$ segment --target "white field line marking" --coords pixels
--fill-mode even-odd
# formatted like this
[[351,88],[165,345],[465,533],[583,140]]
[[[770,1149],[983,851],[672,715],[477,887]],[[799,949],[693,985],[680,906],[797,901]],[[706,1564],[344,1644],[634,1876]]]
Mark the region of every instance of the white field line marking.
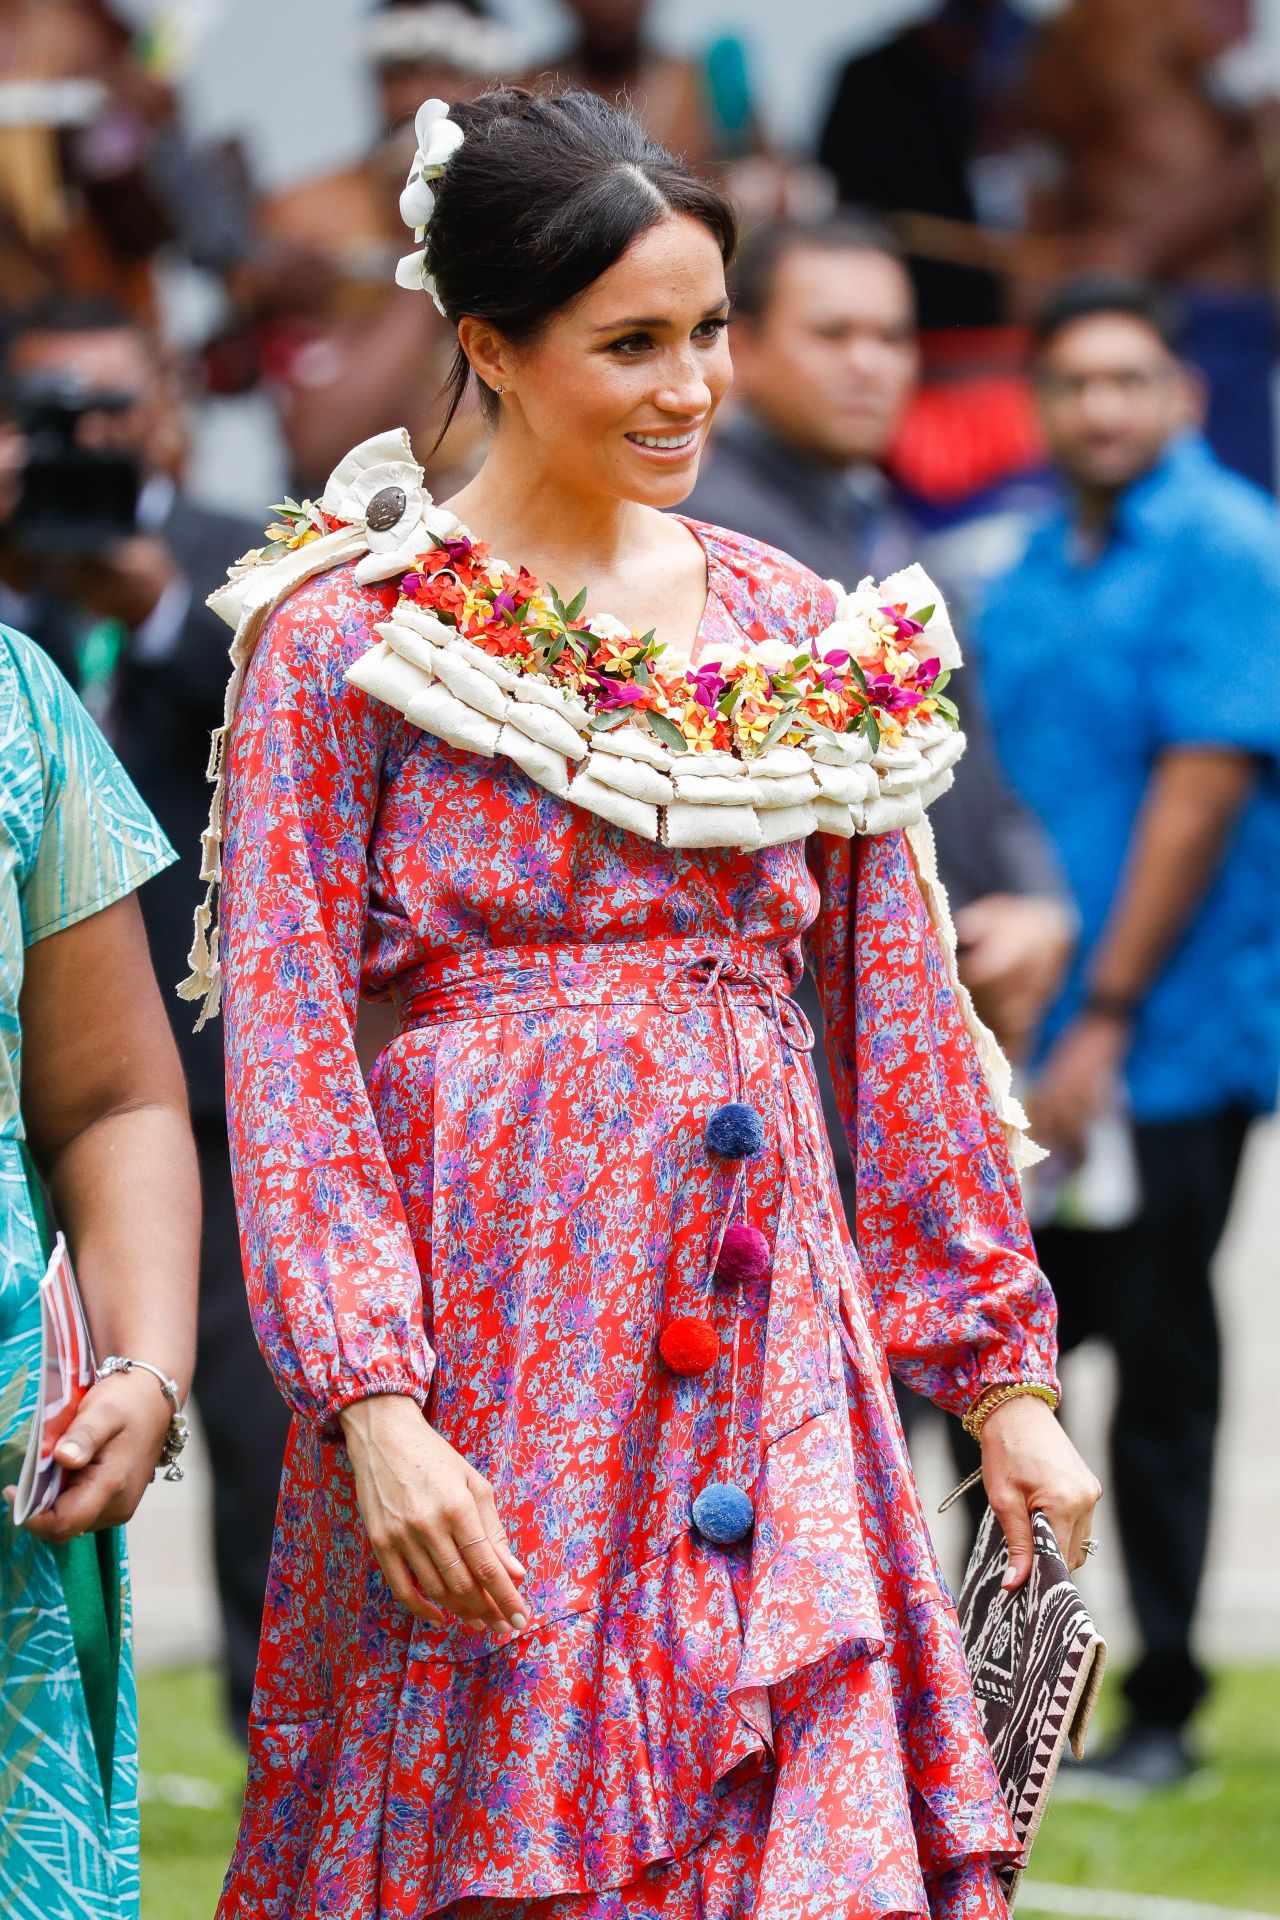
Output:
[[1017,1889],[1016,1904],[1033,1912],[1070,1916],[1075,1920],[1277,1920],[1277,1916],[1232,1907],[1127,1891],[1076,1887],[1025,1879]]

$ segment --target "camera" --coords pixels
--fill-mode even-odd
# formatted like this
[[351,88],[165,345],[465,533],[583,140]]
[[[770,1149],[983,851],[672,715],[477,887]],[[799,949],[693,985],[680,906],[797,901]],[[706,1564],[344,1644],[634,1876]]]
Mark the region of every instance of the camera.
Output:
[[131,394],[96,390],[68,377],[34,376],[11,383],[6,396],[9,416],[23,433],[27,452],[17,506],[3,531],[9,541],[27,551],[52,556],[96,553],[135,533],[142,476],[138,462],[126,453],[86,447],[79,442],[80,423],[87,415],[124,413],[136,402]]

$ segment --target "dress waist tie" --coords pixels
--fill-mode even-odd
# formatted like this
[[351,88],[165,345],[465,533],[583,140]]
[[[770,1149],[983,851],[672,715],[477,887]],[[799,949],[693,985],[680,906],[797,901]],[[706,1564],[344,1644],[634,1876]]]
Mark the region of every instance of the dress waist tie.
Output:
[[[438,1022],[492,1015],[532,1013],[544,1008],[652,1004],[676,1014],[711,999],[722,1036],[729,1084],[727,1101],[709,1114],[704,1132],[709,1158],[734,1165],[734,1178],[710,1248],[699,1311],[671,1315],[659,1335],[659,1353],[670,1371],[687,1377],[720,1369],[722,1336],[704,1310],[715,1300],[718,1282],[731,1286],[736,1296],[726,1415],[722,1424],[725,1479],[709,1482],[693,1502],[693,1521],[701,1535],[714,1546],[731,1547],[751,1533],[755,1502],[741,1483],[747,1476],[736,1444],[744,1290],[771,1270],[773,1243],[746,1219],[747,1161],[765,1146],[764,1118],[746,1102],[746,1077],[734,1001],[745,999],[767,1015],[787,1051],[794,1054],[811,1052],[816,1040],[803,1009],[792,997],[793,979],[780,956],[744,945],[726,950],[703,950],[677,961],[587,950],[535,954],[528,950],[478,956],[468,971],[423,969],[401,985],[396,997],[401,1033]],[[801,1206],[793,1154],[780,1145],[778,1158],[793,1200]],[[788,1075],[782,1075],[786,1112],[778,1117],[794,1139],[797,1122]]]

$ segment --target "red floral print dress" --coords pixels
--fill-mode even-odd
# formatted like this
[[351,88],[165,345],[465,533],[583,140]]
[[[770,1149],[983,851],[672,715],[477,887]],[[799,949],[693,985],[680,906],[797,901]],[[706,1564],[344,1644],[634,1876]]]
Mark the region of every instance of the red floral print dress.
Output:
[[[259,1339],[294,1413],[266,1611],[243,1821],[220,1920],[424,1920],[436,1914],[574,1920],[816,1920],[863,1913],[999,1920],[1006,1910],[992,1870],[1016,1851],[892,1401],[888,1368],[956,1413],[994,1381],[1054,1380],[1055,1306],[1034,1261],[1005,1144],[902,836],[681,853],[634,838],[536,787],[512,764],[444,746],[343,681],[395,589],[360,590],[344,568],[303,587],[274,616],[251,667],[231,752],[223,937],[230,1109],[245,1262]],[[336,1413],[358,1397],[406,1393],[490,1482],[527,1575],[530,1626],[519,1635],[417,1623],[392,1599],[364,1535]],[[829,590],[779,553],[701,526],[710,590],[699,641],[812,634],[831,617]],[[801,1015],[788,998],[808,946],[860,1171],[857,1251],[842,1218]],[[714,1546],[691,1524],[691,1502],[713,1480],[749,1496],[755,1527],[738,1545]],[[699,1376],[672,1373],[657,1350],[663,1328],[682,1315],[710,1323],[718,1358]],[[393,999],[400,1029],[364,1082],[351,1035],[360,996]],[[727,1222],[744,1220],[767,1236],[767,1270],[730,1284],[713,1272]],[[707,1119],[731,1100],[760,1116],[764,1145],[736,1162],[708,1149]]]

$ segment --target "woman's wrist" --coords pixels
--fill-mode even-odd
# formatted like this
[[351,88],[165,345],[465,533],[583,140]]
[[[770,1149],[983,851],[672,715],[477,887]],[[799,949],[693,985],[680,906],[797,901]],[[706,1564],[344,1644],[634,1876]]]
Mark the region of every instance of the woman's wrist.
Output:
[[416,1399],[407,1394],[390,1392],[370,1395],[350,1402],[339,1410],[337,1417],[346,1437],[367,1438],[375,1432],[400,1424],[411,1417],[420,1424],[425,1417]]
[[111,1354],[95,1369],[95,1382],[100,1385],[113,1379],[146,1377],[152,1382],[155,1395],[160,1397],[164,1408],[165,1422],[157,1466],[165,1468],[165,1478],[171,1481],[182,1481],[184,1475],[179,1459],[189,1440],[189,1427],[177,1381],[152,1362],[127,1355]]
[[1043,1382],[1021,1381],[1004,1381],[992,1384],[981,1393],[962,1417],[962,1424],[973,1439],[980,1441],[987,1421],[998,1409],[1017,1400],[1035,1400],[1048,1406],[1051,1413],[1056,1411],[1060,1396],[1057,1389]]

